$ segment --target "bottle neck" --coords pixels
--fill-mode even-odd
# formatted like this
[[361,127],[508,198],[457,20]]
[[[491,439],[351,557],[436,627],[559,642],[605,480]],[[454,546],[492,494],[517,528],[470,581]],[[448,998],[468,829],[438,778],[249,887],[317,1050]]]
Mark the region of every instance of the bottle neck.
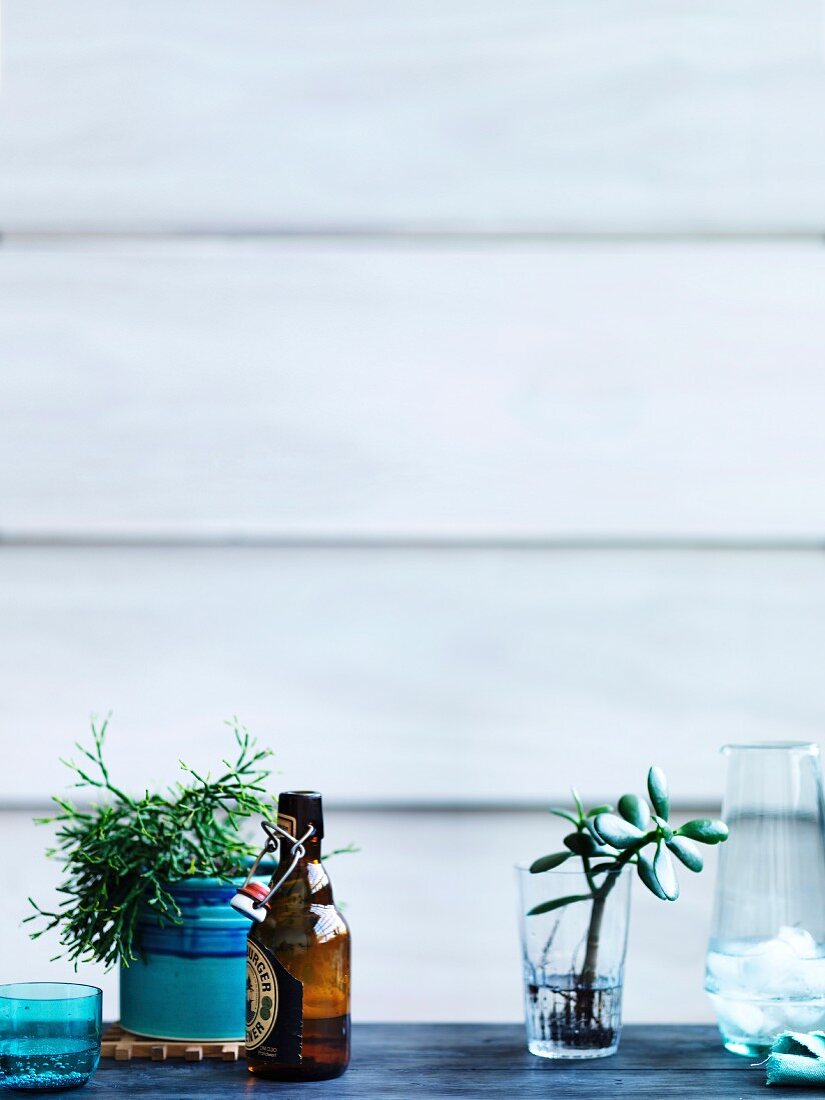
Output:
[[[324,826],[321,794],[314,791],[287,791],[280,794],[278,800],[278,825],[287,834],[302,842],[306,853],[301,862],[318,862],[321,856],[321,841],[324,835]],[[280,861],[284,863],[292,845],[282,836],[280,847]],[[308,831],[312,833],[307,840],[302,840]]]
[[[297,866],[305,865],[309,863],[320,863],[321,859],[321,839],[313,834],[304,844],[305,853],[298,862]],[[279,863],[285,870],[293,858],[291,850],[292,846],[290,842],[283,838],[281,840],[279,858]]]
[[278,867],[271,881],[276,882],[283,874],[292,869],[270,904],[270,910],[278,923],[287,923],[312,905],[334,905],[332,886],[321,858],[321,839],[313,837],[305,843],[305,854],[293,867],[290,841],[282,840]]

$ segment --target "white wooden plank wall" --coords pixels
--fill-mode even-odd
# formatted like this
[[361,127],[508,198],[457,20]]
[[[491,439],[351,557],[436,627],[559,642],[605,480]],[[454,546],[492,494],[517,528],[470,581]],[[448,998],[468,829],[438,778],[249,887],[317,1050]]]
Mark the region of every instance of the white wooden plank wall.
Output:
[[245,550],[17,549],[0,553],[0,665],[6,673],[0,708],[5,741],[0,800],[37,802],[65,780],[57,760],[86,729],[87,713],[113,711],[111,759],[135,787],[171,776],[181,755],[205,768],[222,758],[229,739],[221,720],[236,713],[275,749],[288,786],[319,784],[336,803],[547,805],[579,781],[599,797],[637,786],[654,760],[673,772],[676,801],[693,805],[719,801],[723,772],[716,748],[726,740],[817,738],[825,723],[820,672],[825,645],[825,561],[820,553],[605,552]]
[[[752,557],[748,547],[821,540],[824,281],[821,243],[781,235],[815,227],[818,4],[540,4],[472,11],[401,5],[390,12],[369,3],[311,12],[300,6],[249,4],[240,20],[217,6],[8,3],[4,13],[6,81],[0,123],[2,227],[17,232],[0,251],[0,529],[17,550],[4,550],[1,576],[8,672],[0,700],[6,738],[37,698],[36,736],[47,746],[76,730],[92,707],[120,709],[134,736],[194,738],[232,708],[266,730],[297,727],[327,739],[333,717],[345,719],[364,755],[376,760],[369,791],[358,789],[362,772],[336,771],[331,781],[341,799],[540,799],[546,783],[525,783],[519,758],[503,770],[493,747],[515,729],[524,760],[548,730],[609,745],[619,716],[639,746],[649,747],[652,731],[678,722],[707,749],[735,728],[815,732],[821,713],[816,691],[794,671],[809,668],[815,621],[806,615],[821,602],[820,557]],[[386,541],[458,539],[492,547],[522,540],[743,540],[741,557],[398,553]],[[362,541],[363,556],[57,550],[67,538]],[[721,238],[702,243],[484,245],[460,240],[465,229],[608,233],[714,230]],[[349,234],[347,245],[272,239],[184,242],[177,233],[281,228]],[[6,796],[42,800],[57,777],[20,759]],[[388,227],[436,228],[448,232],[437,247],[373,237]],[[236,622],[235,669],[266,669],[266,691],[249,675],[226,674],[230,656],[211,641]],[[685,750],[685,784],[693,800],[716,794],[692,750]],[[150,686],[133,670],[153,667],[150,652],[164,651],[165,680]],[[348,602],[337,625],[323,615],[317,593]],[[767,603],[775,633],[750,630],[752,608]],[[669,133],[673,176],[650,169]],[[685,683],[686,721],[660,684]],[[719,679],[704,654],[725,650],[735,655]],[[410,154],[442,190],[428,191],[403,159]],[[254,654],[285,647],[278,676]],[[61,244],[36,245],[32,232],[67,231]],[[637,657],[618,691],[626,636]],[[597,675],[582,675],[587,653],[603,652]],[[153,242],[123,242],[123,229],[157,234]],[[620,627],[605,629],[604,601],[613,601]],[[738,245],[724,235],[747,230],[760,238]],[[516,184],[548,200],[532,208]],[[554,655],[532,659],[525,638]],[[586,218],[552,196],[574,196]],[[182,637],[199,616],[205,637]],[[79,229],[99,234],[100,244],[80,243]]]
[[822,473],[825,468],[825,250],[817,243],[402,248],[256,243],[120,244],[93,247],[6,247],[0,254],[0,333],[6,425],[0,441],[0,521],[7,530],[373,536],[817,538],[822,534]]
[[821,0],[488,0],[407,0],[390,4],[361,0],[309,5],[297,0],[175,0],[4,0],[4,91],[0,108],[0,221],[4,229],[208,229],[258,226],[342,230],[380,226],[573,231],[821,232],[825,219],[825,77]]
[[[17,806],[41,804],[64,780],[58,764],[93,712],[113,708],[112,765],[135,783],[168,779],[180,754],[207,765],[227,744],[221,720],[235,712],[276,749],[285,783],[318,783],[341,813],[365,851],[339,871],[359,941],[358,1018],[516,1018],[520,1009],[509,862],[534,854],[544,827],[529,807],[560,796],[572,780],[598,797],[636,786],[652,758],[672,771],[677,802],[714,807],[723,777],[715,749],[725,739],[818,738],[823,727],[825,402],[825,67],[821,0],[555,0],[303,4],[296,1],[4,0],[0,111],[0,573],[0,851],[21,896],[55,880]],[[708,1012],[698,990],[712,875],[663,916],[652,899],[640,900],[629,971],[628,1018],[702,1019]],[[53,975],[50,944],[28,945],[11,890],[0,900],[0,978]],[[656,967],[666,948],[672,981],[663,989]]]

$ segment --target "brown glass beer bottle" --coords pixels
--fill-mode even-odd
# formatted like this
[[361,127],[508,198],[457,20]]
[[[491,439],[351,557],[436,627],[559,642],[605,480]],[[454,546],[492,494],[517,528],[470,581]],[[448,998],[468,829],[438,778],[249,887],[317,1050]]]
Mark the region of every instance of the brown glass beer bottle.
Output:
[[312,826],[312,834],[302,843],[306,853],[295,858],[293,843],[281,837],[278,868],[272,880],[271,886],[293,866],[289,874],[267,905],[265,918],[252,924],[248,934],[247,971],[247,1023],[246,1060],[250,1073],[264,1078],[295,1081],[338,1077],[348,1067],[350,1052],[350,938],[348,926],[334,904],[331,882],[321,861],[321,843],[324,833],[321,794],[307,791],[287,791],[279,796],[278,826],[299,841]]

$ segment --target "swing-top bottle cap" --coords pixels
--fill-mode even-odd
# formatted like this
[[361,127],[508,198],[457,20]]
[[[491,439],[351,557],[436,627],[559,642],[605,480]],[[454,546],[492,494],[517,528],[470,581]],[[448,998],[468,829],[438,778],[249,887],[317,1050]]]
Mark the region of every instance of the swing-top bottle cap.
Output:
[[270,891],[264,883],[252,880],[240,887],[230,901],[232,908],[255,922],[261,922],[265,920],[268,912],[268,907],[260,904]]
[[311,825],[314,829],[313,838],[322,839],[324,835],[322,796],[318,791],[299,791],[283,791],[278,798],[278,825],[299,840]]

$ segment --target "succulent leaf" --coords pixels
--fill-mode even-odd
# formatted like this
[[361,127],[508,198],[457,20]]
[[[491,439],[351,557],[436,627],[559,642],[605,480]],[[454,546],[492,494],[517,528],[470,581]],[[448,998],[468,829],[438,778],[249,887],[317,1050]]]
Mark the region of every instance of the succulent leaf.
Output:
[[572,895],[554,899],[535,906],[528,912],[527,916],[543,914],[573,903],[590,899],[593,895],[587,894],[581,895]]
[[597,816],[595,820],[596,831],[607,843],[618,849],[624,849],[644,837],[645,833],[634,825],[615,814],[605,813]]
[[651,819],[650,808],[645,800],[634,794],[625,794],[619,799],[618,809],[620,816],[644,832],[647,828]]
[[677,830],[677,834],[702,843],[711,845],[720,843],[726,840],[728,836],[728,826],[723,822],[718,820],[704,819],[696,819],[686,823]]
[[616,872],[616,864],[615,860],[610,860],[605,862],[593,865],[590,870],[591,875],[593,875],[608,872]]
[[573,832],[564,837],[564,843],[571,853],[581,856],[589,857],[603,852],[601,845],[595,841],[589,832]]
[[584,822],[585,827],[597,844],[602,845],[605,843],[604,839],[598,832],[596,825],[596,818],[588,816]]
[[584,810],[582,801],[576,789],[571,786],[571,795],[574,801],[578,815],[578,820],[581,820],[584,816]]
[[549,812],[554,815],[566,820],[575,826],[579,824],[577,818],[569,811],[560,807],[550,807]]
[[654,860],[653,855],[643,849],[638,854],[637,872],[639,877],[646,887],[657,897],[661,900],[668,900],[667,896],[660,885],[655,873],[653,864]]
[[699,873],[703,868],[703,858],[697,844],[684,836],[674,836],[666,841],[668,848],[685,867],[694,872]]
[[559,852],[540,857],[531,864],[529,869],[531,873],[539,873],[554,869],[562,864],[573,855],[571,851]]
[[657,880],[667,900],[674,901],[678,899],[680,891],[678,881],[670,854],[665,844],[660,842],[657,846],[653,861],[653,870]]
[[649,796],[655,812],[659,817],[667,819],[669,815],[669,800],[667,779],[662,769],[653,765],[649,770],[647,783]]

